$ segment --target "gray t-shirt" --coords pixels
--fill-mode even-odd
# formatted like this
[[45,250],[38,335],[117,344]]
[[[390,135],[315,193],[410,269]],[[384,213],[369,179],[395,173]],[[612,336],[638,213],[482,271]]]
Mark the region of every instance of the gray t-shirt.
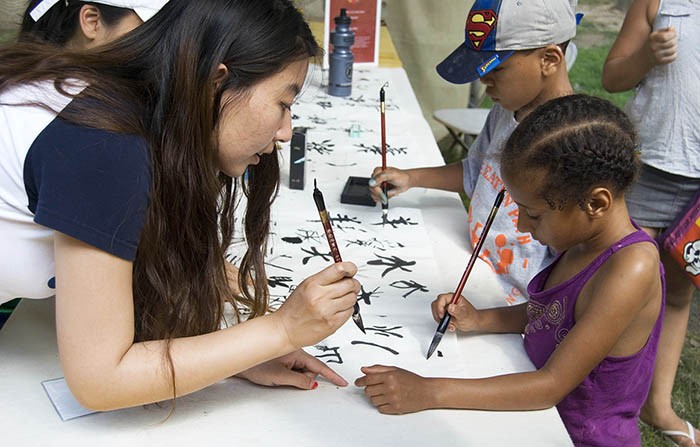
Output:
[[700,115],[700,38],[700,3],[686,0],[662,0],[653,27],[655,31],[673,26],[677,32],[678,50],[677,59],[671,63],[654,67],[638,85],[635,94],[626,105],[626,110],[639,135],[641,158],[644,163],[664,171],[677,175],[694,178],[700,177],[700,127],[697,122]]
[[[504,298],[507,304],[517,304],[527,300],[527,285],[534,276],[554,259],[554,252],[533,239],[529,233],[521,233],[517,231],[518,208],[507,193],[493,222],[487,238],[482,247],[480,258],[489,264],[495,273],[506,294]],[[502,147],[517,125],[513,113],[496,104],[489,114],[483,128],[472,145],[466,158],[462,161],[464,175],[463,184],[465,192],[471,199],[468,215],[472,247],[476,244],[499,191],[504,187],[500,172],[500,166],[497,157]]]

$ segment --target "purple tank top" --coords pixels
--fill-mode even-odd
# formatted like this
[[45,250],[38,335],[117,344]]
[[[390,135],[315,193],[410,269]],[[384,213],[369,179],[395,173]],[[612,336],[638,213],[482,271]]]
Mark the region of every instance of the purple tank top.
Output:
[[[641,442],[637,421],[640,410],[647,397],[652,377],[665,302],[665,283],[662,265],[660,271],[662,286],[662,302],[659,316],[644,347],[634,355],[623,357],[607,357],[569,394],[556,406],[575,446],[640,446]],[[654,242],[644,231],[639,230],[625,237],[603,252],[583,270],[568,280],[547,290],[542,290],[548,277],[559,258],[533,278],[528,287],[530,297],[527,308],[528,321],[524,333],[524,347],[530,359],[539,370],[575,324],[575,307],[577,298],[584,285],[611,255],[622,248],[638,242]]]

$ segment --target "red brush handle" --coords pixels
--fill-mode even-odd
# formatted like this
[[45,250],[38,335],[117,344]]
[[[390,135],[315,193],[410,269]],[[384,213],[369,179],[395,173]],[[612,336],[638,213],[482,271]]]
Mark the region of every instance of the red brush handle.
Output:
[[505,189],[502,189],[497,196],[494,204],[488,217],[481,234],[473,251],[466,268],[456,288],[450,304],[455,304],[462,292],[464,287],[482,247],[496,214],[505,194]]

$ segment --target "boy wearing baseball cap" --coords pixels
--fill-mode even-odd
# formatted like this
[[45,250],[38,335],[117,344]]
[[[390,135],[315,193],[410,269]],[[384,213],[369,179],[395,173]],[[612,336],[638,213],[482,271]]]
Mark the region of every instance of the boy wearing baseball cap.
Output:
[[90,2],[71,0],[31,0],[26,10],[20,30],[19,40],[36,40],[74,49],[85,49],[101,45],[115,39],[132,30],[153,17],[169,0],[95,0]]
[[[482,130],[475,140],[464,160],[447,165],[403,170],[391,167],[382,172],[381,168],[375,168],[372,175],[378,185],[385,181],[394,186],[389,192],[390,198],[412,187],[424,187],[464,193],[470,198],[469,217],[471,246],[476,243],[498,193],[503,187],[499,166],[495,156],[520,121],[539,105],[553,98],[574,93],[568,77],[565,59],[566,46],[576,33],[575,1],[565,0],[476,0],[467,15],[464,41],[444,60],[436,66],[438,74],[449,82],[459,84],[480,80],[494,104]],[[479,256],[491,266],[504,290],[507,303],[514,304],[525,301],[528,281],[553,260],[553,253],[526,233],[519,233],[517,229],[519,207],[506,195]],[[373,196],[379,197],[379,190],[376,186],[372,191]]]

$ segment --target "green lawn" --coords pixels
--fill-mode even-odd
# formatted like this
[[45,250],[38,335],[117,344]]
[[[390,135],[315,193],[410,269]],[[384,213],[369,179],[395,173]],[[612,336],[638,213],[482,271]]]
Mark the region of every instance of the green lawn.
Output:
[[579,48],[578,56],[570,73],[570,80],[574,89],[578,93],[584,93],[607,99],[617,105],[623,107],[625,103],[632,95],[632,91],[612,94],[604,90],[601,84],[601,76],[602,68],[609,49],[608,45],[590,48]]

